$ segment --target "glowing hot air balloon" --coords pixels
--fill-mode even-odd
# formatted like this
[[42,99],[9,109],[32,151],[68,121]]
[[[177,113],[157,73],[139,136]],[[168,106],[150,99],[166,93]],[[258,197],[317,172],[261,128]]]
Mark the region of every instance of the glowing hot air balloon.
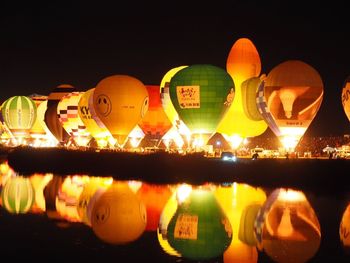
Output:
[[287,151],[294,151],[294,149],[316,115],[323,99],[323,82],[318,72],[311,66],[301,61],[295,60],[291,60],[282,63],[271,70],[267,77],[265,82],[260,85],[257,97],[258,105],[259,110],[264,117],[272,131],[277,135]]
[[261,61],[257,50],[253,43],[248,38],[240,38],[234,43],[228,56],[226,65],[227,71],[233,79],[236,87],[235,94],[235,98],[228,112],[221,122],[217,131],[223,135],[230,143],[232,148],[238,147],[244,138],[257,136],[262,134],[268,127],[264,120],[257,110],[256,101],[255,96],[257,92],[258,85],[260,81],[259,77],[261,69]]
[[149,140],[154,141],[155,146],[158,146],[163,136],[172,126],[172,125],[164,111],[161,102],[159,90],[159,86],[154,86],[148,85],[146,86],[149,96],[149,107],[147,112],[144,116],[139,123],[140,127],[145,134],[144,140]]
[[107,129],[102,122],[98,122],[94,119],[99,118],[93,114],[94,112],[92,108],[93,104],[88,102],[92,99],[92,95],[95,89],[93,88],[83,93],[78,103],[79,110],[78,112],[81,119],[84,124],[91,135],[96,141],[98,146],[99,147],[103,148],[108,146],[108,142],[112,147],[115,143],[115,141],[110,133]]
[[342,94],[341,98],[344,111],[349,121],[350,121],[350,75],[346,80],[343,86],[342,90]]
[[36,119],[36,114],[37,108],[33,100],[26,96],[13,96],[5,101],[2,106],[2,114],[4,121],[11,132],[17,140],[19,144],[23,143],[23,139],[29,137],[29,131],[32,127]]
[[180,117],[192,133],[194,143],[198,140],[197,146],[201,147],[205,145],[210,137],[216,132],[217,127],[233,100],[235,91],[233,80],[223,69],[210,65],[192,65],[177,72],[172,78],[170,84],[170,94],[171,100],[176,110]]
[[57,106],[57,114],[61,123],[63,127],[75,142],[79,146],[86,146],[91,138],[90,134],[86,128],[80,117],[78,113],[78,103],[83,93],[84,92],[72,92],[62,97],[60,101]]
[[149,99],[147,90],[141,81],[133,77],[125,75],[113,75],[102,80],[98,83],[93,94],[93,107],[97,114],[97,115],[117,141],[119,146],[123,146],[128,136],[131,131],[145,115],[148,109]]
[[48,128],[53,135],[57,140],[60,143],[66,142],[68,140],[69,136],[62,126],[61,123],[58,118],[57,113],[57,106],[61,98],[69,93],[76,91],[76,89],[72,86],[68,84],[63,84],[58,86],[49,94],[48,98],[47,107],[44,120]]

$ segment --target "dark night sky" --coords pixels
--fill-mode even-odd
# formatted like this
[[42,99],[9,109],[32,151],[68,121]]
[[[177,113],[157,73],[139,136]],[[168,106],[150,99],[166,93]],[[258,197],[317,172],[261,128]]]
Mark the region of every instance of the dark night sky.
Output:
[[94,6],[86,3],[62,5],[18,5],[0,9],[0,72],[1,102],[13,95],[28,95],[34,93],[48,95],[54,87],[65,82],[83,91],[93,87],[103,78],[115,74],[126,74],[138,78],[145,84],[160,84],[163,75],[170,69],[177,66],[205,63],[225,68],[227,56],[234,42],[241,37],[247,37],[251,39],[259,51],[262,63],[262,72],[267,73],[275,66],[284,61],[291,59],[299,59],[313,66],[320,74],[324,83],[325,94],[320,110],[308,130],[307,135],[316,136],[339,135],[350,132],[350,123],[342,109],[341,100],[341,89],[346,78],[350,73],[350,51],[350,35],[348,27],[347,8],[339,4],[333,6],[324,4],[320,0],[315,7],[304,6],[306,1],[287,6],[286,2],[262,3],[258,4],[216,1],[207,6],[202,3],[181,5],[174,1],[157,6],[163,11],[154,10],[155,5],[151,6],[130,1],[122,6],[108,5],[96,0]]

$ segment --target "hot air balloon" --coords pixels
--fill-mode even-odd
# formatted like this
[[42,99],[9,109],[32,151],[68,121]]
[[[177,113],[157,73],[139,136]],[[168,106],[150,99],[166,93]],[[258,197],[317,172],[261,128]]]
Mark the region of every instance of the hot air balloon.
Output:
[[59,143],[55,136],[54,136],[48,128],[45,122],[45,114],[47,109],[47,105],[48,101],[46,100],[44,101],[42,101],[37,108],[37,120],[40,126],[44,129],[45,133],[44,142],[43,144],[47,147],[48,146],[55,146]]
[[258,136],[265,132],[268,127],[264,120],[257,110],[256,101],[255,96],[257,92],[258,84],[260,81],[259,77],[261,69],[261,61],[257,50],[252,41],[246,38],[240,38],[233,45],[228,56],[226,65],[227,71],[233,79],[236,87],[235,94],[235,98],[228,112],[221,122],[217,131],[223,135],[230,143],[232,148],[238,147],[244,138]]
[[9,178],[6,182],[2,190],[1,194],[3,207],[9,212],[18,214],[21,213],[27,213],[31,208],[34,202],[35,198],[35,194],[34,189],[31,183],[29,178],[21,176],[15,176]]
[[62,97],[57,106],[57,113],[59,120],[66,131],[71,137],[78,146],[86,146],[91,138],[90,134],[86,128],[80,117],[78,113],[78,103],[83,93],[84,92],[72,92]]
[[160,86],[160,95],[162,106],[168,118],[172,124],[177,129],[179,133],[185,135],[189,133],[191,133],[190,132],[186,126],[180,118],[171,100],[170,95],[170,83],[171,79],[176,73],[182,69],[183,69],[189,66],[179,66],[168,71],[163,77]]
[[167,232],[169,244],[185,258],[193,260],[206,260],[215,258],[223,254],[231,242],[232,234],[231,224],[216,199],[211,189],[201,188],[192,189],[192,190],[186,199],[181,203],[179,203],[177,209],[168,226]]
[[289,189],[280,188],[273,191],[269,196],[257,215],[254,227],[255,235],[258,243],[258,247],[273,259],[278,262],[306,262],[312,258],[319,249],[321,238],[321,234],[320,225],[313,209],[305,196],[302,192]]
[[116,143],[112,136],[108,130],[101,121],[96,121],[97,117],[92,108],[94,103],[89,103],[92,99],[92,95],[95,89],[96,88],[92,88],[83,93],[78,103],[79,110],[78,112],[80,117],[82,121],[93,138],[96,140],[98,147],[103,148],[108,146],[108,142],[112,146]]
[[4,121],[11,132],[17,140],[17,143],[21,144],[24,138],[29,138],[29,131],[32,127],[36,119],[36,113],[37,109],[34,101],[26,96],[13,96],[5,101],[2,106],[2,114]]
[[118,142],[119,146],[123,146],[128,136],[131,131],[145,115],[147,113],[149,101],[148,93],[146,88],[141,81],[133,77],[125,75],[113,75],[102,80],[98,83],[93,94],[93,107],[97,115],[113,136]]
[[137,240],[145,230],[147,217],[145,208],[140,199],[132,191],[126,182],[114,182],[99,198],[94,205],[91,216],[92,228],[97,237],[106,243],[115,244],[126,244]]
[[342,93],[341,98],[344,111],[349,121],[350,121],[350,75],[345,81],[342,89]]
[[145,134],[144,140],[148,140],[152,141],[154,146],[159,146],[159,145],[164,134],[172,127],[171,123],[163,109],[160,97],[159,86],[146,85],[147,90],[149,95],[149,105],[148,110],[144,117],[143,117],[139,123],[140,127]]
[[264,83],[260,85],[257,97],[258,105],[259,110],[264,117],[272,131],[276,134],[287,151],[293,151],[301,138],[304,134],[319,110],[323,97],[323,82],[318,72],[311,66],[301,61],[295,60],[291,60],[282,63],[271,70]]
[[37,108],[37,116],[35,121],[32,127],[29,132],[32,139],[33,140],[32,145],[34,146],[38,146],[45,142],[47,138],[46,129],[42,126],[42,122],[44,121],[44,116],[46,109],[45,107],[45,111],[43,111],[43,107],[38,108],[43,102],[47,102],[47,96],[40,95],[36,94],[33,94],[29,96],[35,103]]
[[180,117],[192,133],[194,143],[198,140],[197,146],[201,147],[206,144],[208,140],[216,131],[218,125],[222,118],[233,101],[235,90],[234,84],[232,78],[222,69],[218,67],[210,65],[192,65],[177,72],[172,78],[170,84],[170,94],[171,100],[176,110]]
[[47,126],[51,133],[52,133],[59,143],[64,143],[68,140],[69,136],[62,126],[61,123],[58,118],[57,113],[57,106],[61,98],[69,93],[76,91],[76,89],[72,86],[68,84],[63,84],[58,86],[48,95],[47,109],[45,113],[45,117],[44,120]]

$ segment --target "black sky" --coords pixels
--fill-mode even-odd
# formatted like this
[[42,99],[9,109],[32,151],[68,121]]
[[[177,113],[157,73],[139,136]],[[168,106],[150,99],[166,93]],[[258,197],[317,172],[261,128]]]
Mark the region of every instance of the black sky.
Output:
[[145,84],[159,84],[164,74],[170,69],[177,66],[205,63],[225,68],[227,56],[234,42],[241,37],[247,37],[252,40],[259,52],[262,63],[262,72],[267,73],[275,66],[284,61],[291,59],[299,59],[313,66],[320,74],[324,83],[324,99],[319,112],[306,133],[311,136],[321,136],[350,134],[350,123],[342,109],[341,100],[341,89],[346,78],[350,73],[350,38],[349,21],[345,4],[326,4],[322,1],[312,6],[306,6],[306,2],[296,2],[292,5],[283,1],[256,3],[249,1],[244,3],[215,1],[207,4],[189,2],[180,4],[174,1],[155,4],[131,2],[121,5],[109,5],[99,1],[91,5],[85,2],[55,5],[51,3],[36,5],[16,5],[0,10],[0,102],[13,95],[28,95],[34,93],[48,95],[55,86],[64,83],[71,84],[83,91],[93,87],[103,78],[115,74],[126,74],[138,78]]

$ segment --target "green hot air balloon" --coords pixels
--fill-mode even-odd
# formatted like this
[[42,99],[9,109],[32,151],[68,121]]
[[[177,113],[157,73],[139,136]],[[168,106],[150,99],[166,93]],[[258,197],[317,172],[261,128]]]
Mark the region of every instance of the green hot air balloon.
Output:
[[36,114],[37,108],[33,100],[26,96],[13,96],[5,101],[2,106],[2,115],[5,123],[15,137],[29,137],[29,131],[32,127],[36,119]]
[[29,211],[33,204],[35,199],[35,194],[34,189],[31,183],[29,178],[21,176],[16,176],[8,179],[5,185],[2,190],[2,203],[8,212],[17,214],[21,213],[25,213]]
[[205,136],[205,144],[212,134],[215,133],[218,125],[233,101],[235,89],[234,83],[230,75],[224,70],[218,67],[211,65],[192,65],[177,72],[172,78],[170,84],[170,98],[178,114],[194,136],[199,134]]
[[194,189],[183,203],[179,204],[177,210],[169,223],[167,231],[169,244],[185,258],[193,260],[205,260],[218,257],[223,254],[230,244],[232,237],[232,229],[229,221],[216,199],[212,191],[204,189]]

